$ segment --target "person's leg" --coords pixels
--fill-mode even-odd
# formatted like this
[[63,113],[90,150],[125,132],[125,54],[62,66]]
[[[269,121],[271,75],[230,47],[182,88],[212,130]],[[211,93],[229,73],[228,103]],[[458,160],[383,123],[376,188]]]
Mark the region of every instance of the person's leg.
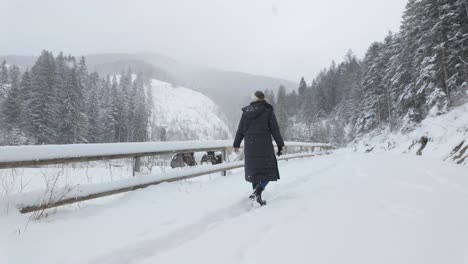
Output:
[[269,182],[268,180],[264,180],[266,181],[261,181],[259,184],[261,185],[262,189],[265,189]]
[[266,205],[266,203],[262,198],[262,193],[266,187],[268,185],[269,181],[262,181],[258,183],[256,191],[256,200],[261,206]]
[[264,189],[265,189],[269,182],[268,180],[264,180],[256,183],[252,183],[252,188],[253,186],[254,192],[248,197],[251,199],[255,199],[256,197],[257,202],[258,202],[262,205],[263,205],[267,204],[262,200],[261,195]]
[[266,186],[266,184],[265,184],[261,181],[259,182],[253,182],[252,184],[253,192],[250,196],[251,199],[254,199],[257,195],[263,191],[265,185]]
[[248,197],[251,199],[255,199],[257,191],[257,187],[259,183],[253,182],[252,181],[252,185],[253,193]]

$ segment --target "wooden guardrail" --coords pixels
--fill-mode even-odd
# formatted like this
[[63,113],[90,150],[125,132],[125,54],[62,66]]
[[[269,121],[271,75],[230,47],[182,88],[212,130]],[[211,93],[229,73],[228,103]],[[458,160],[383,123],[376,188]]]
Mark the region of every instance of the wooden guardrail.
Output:
[[[0,169],[36,166],[41,166],[70,163],[130,158],[134,160],[134,172],[138,170],[139,158],[147,156],[154,156],[181,153],[213,151],[222,151],[224,163],[207,167],[206,166],[154,176],[146,176],[134,178],[130,184],[128,180],[107,185],[102,183],[100,189],[94,185],[69,187],[65,189],[59,189],[55,191],[61,195],[50,195],[46,201],[39,196],[17,201],[16,206],[22,214],[32,212],[116,194],[131,191],[166,182],[171,182],[198,177],[204,175],[221,172],[226,176],[226,171],[243,167],[243,161],[227,162],[227,157],[232,150],[231,141],[199,141],[197,142],[169,142],[135,143],[98,144],[39,146],[0,147]],[[332,149],[332,145],[319,143],[286,142],[283,156],[277,159],[282,160],[316,156],[315,150],[325,150]]]

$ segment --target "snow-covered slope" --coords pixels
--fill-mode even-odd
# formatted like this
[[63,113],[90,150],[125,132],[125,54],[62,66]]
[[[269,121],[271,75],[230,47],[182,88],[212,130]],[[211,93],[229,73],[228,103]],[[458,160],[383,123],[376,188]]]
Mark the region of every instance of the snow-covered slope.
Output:
[[[421,145],[418,141],[421,137],[426,136],[429,140],[425,148],[422,152],[422,155],[434,157],[438,159],[450,161],[466,165],[468,165],[468,135],[468,103],[453,109],[446,114],[435,116],[429,116],[411,132],[406,134],[402,133],[390,133],[387,131],[380,131],[369,134],[351,145],[356,151],[370,151],[374,152],[391,151],[402,153],[416,154]],[[454,149],[459,146],[458,150]]]
[[151,83],[151,88],[154,105],[153,118],[152,139],[157,139],[161,128],[166,128],[166,138],[168,141],[181,140],[201,140],[224,139],[233,138],[225,122],[218,105],[206,96],[200,93],[184,87],[175,87],[171,84],[153,79]]
[[431,158],[388,153],[364,154],[346,152],[313,158],[278,163],[282,179],[269,185],[263,195],[269,204],[262,208],[247,199],[252,187],[244,181],[242,171],[226,177],[214,176],[165,184],[106,199],[82,203],[80,207],[62,208],[41,221],[30,221],[26,215],[15,214],[12,209],[8,215],[0,215],[0,263],[11,264],[151,264],[155,263],[252,264],[318,263],[323,264],[468,264],[468,185],[467,168],[435,160]]

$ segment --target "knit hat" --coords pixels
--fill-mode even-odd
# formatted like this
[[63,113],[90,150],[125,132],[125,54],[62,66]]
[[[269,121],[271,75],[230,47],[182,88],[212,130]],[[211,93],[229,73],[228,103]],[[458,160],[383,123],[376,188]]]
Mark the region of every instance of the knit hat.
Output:
[[251,98],[252,102],[261,101],[265,100],[265,96],[263,92],[261,91],[257,91],[251,95]]

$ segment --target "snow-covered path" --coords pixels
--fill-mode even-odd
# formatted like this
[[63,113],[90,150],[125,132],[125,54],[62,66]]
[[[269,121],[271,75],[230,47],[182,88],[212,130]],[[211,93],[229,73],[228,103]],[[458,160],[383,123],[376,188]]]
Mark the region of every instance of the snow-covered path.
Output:
[[248,201],[249,185],[243,180],[242,171],[227,177],[216,176],[190,181],[165,184],[126,194],[108,200],[84,204],[81,209],[62,210],[42,221],[29,223],[25,231],[25,217],[18,215],[0,216],[0,263],[17,264],[79,264],[90,263],[95,264],[210,263],[359,263],[409,263],[414,264],[447,263],[454,264],[468,263],[468,168],[420,157],[394,154],[361,154],[342,152],[331,155],[280,163],[281,181],[269,185],[264,197],[268,202],[267,207],[260,207]]

